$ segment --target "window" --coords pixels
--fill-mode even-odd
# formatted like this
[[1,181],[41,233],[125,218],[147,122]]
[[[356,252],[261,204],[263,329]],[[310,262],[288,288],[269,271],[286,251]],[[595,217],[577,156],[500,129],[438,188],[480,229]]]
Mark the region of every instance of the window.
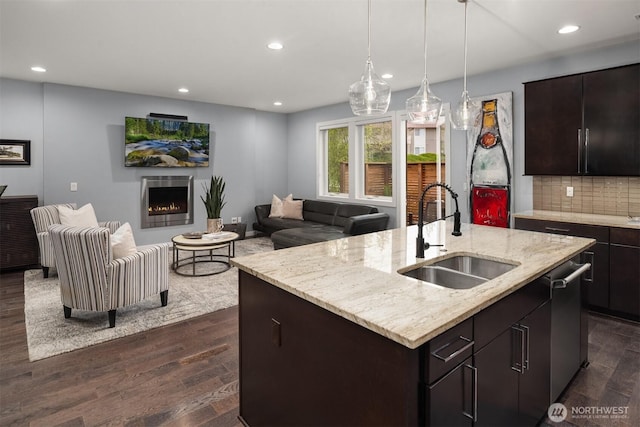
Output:
[[364,160],[363,165],[364,169],[364,196],[382,197],[392,197],[392,191],[392,124],[391,120],[386,122],[371,123],[362,126],[363,138]]
[[326,130],[327,164],[327,192],[337,194],[348,194],[349,190],[348,173],[348,162],[349,136],[348,127],[339,127]]
[[334,198],[338,197],[354,201],[385,206],[395,206],[394,180],[396,155],[395,132],[393,115],[364,120],[356,117],[338,121],[317,124],[318,136],[318,154],[317,169],[318,183],[317,194],[319,198]]

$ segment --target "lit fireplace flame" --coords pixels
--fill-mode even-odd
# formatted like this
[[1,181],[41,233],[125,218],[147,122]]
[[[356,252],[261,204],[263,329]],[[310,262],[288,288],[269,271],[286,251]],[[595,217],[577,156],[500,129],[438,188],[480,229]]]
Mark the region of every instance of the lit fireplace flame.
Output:
[[149,206],[148,210],[150,214],[167,213],[179,213],[183,211],[183,209],[178,205],[177,205],[173,202],[168,205],[163,205]]

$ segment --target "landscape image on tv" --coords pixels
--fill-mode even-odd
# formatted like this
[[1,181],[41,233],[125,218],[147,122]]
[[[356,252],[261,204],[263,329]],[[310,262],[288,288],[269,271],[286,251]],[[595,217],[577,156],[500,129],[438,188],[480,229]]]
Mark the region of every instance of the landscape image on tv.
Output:
[[130,167],[209,167],[209,124],[165,119],[125,117],[125,166]]

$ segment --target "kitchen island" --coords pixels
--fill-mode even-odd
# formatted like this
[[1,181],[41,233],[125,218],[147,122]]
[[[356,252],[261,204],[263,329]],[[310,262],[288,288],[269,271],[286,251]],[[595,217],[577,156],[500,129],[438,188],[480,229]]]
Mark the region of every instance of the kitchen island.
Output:
[[[482,374],[473,360],[483,361],[482,352],[495,338],[485,331],[494,328],[496,337],[513,322],[523,342],[536,337],[538,327],[530,328],[519,321],[550,300],[549,286],[537,279],[591,247],[595,240],[463,224],[462,237],[451,236],[452,223],[440,221],[425,226],[425,240],[432,245],[421,259],[415,256],[417,226],[386,231],[234,259],[232,263],[239,268],[240,340],[240,416],[247,425],[404,425],[437,424],[436,408],[446,408],[450,400],[446,393],[438,396],[431,391],[454,372],[460,376],[460,384],[471,383],[471,390],[460,393],[462,414],[471,422],[481,411],[473,387],[482,389]],[[446,288],[401,275],[405,271],[455,255],[471,255],[513,264],[516,268],[469,290]],[[511,368],[523,371],[530,368],[523,343],[522,364]],[[542,312],[542,336],[552,317]],[[441,367],[436,359],[448,352],[445,363]],[[534,354],[548,355],[549,349]]]

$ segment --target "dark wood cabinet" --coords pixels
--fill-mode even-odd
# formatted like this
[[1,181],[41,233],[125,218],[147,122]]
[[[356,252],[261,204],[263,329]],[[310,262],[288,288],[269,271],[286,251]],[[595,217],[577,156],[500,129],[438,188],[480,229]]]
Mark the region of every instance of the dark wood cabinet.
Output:
[[475,364],[478,374],[478,402],[476,426],[528,426],[535,425],[546,411],[550,403],[550,356],[551,302],[547,302],[529,315],[503,332],[475,355]]
[[424,355],[424,380],[427,384],[426,389],[425,415],[420,418],[425,418],[426,426],[471,426],[474,417],[476,392],[475,387],[477,375],[472,363],[473,345],[473,318],[469,318],[426,343],[422,348]]
[[608,176],[640,176],[640,63],[635,65],[588,73],[583,76],[584,140],[584,164],[583,173],[587,175]]
[[[415,349],[410,349],[302,299],[245,272],[239,271],[240,378],[240,416],[245,425],[338,425],[457,426],[535,425],[545,414],[550,402],[552,367],[552,302],[549,279],[542,277],[523,287]],[[576,340],[582,339],[576,330]]]
[[[551,359],[551,309],[549,284],[543,279],[539,279],[477,314],[474,320],[475,335],[477,347],[474,356],[474,363],[477,370],[477,419],[476,426],[514,426],[535,425],[544,414],[550,403]],[[496,331],[502,331],[496,337]]]
[[446,426],[457,427],[472,426],[475,408],[474,397],[474,388],[477,373],[476,369],[472,364],[472,358],[470,357],[439,380],[428,387],[426,407],[430,409],[427,412],[426,426]]
[[525,98],[525,175],[577,175],[579,170],[582,120],[582,77],[576,75],[528,83],[524,86]]
[[525,175],[552,175],[569,176],[582,175],[605,176],[640,176],[640,81],[640,63],[627,66],[525,83]]
[[38,265],[39,247],[32,219],[30,215],[30,210],[38,205],[38,200],[37,196],[8,196],[0,198],[0,269],[23,268]]
[[[549,338],[552,326],[551,302],[547,302],[519,322],[517,328],[524,329],[524,336],[522,332],[518,335],[523,336],[526,353],[523,357],[526,362],[525,368],[519,377],[519,421],[521,425],[535,426],[540,419],[541,414],[545,414],[550,404],[551,364],[551,342]],[[580,340],[579,336],[575,339]]]
[[515,228],[519,229],[565,235],[570,235],[596,239],[596,244],[585,252],[593,254],[592,273],[593,281],[588,283],[588,298],[589,306],[597,310],[609,308],[610,282],[610,270],[609,227],[562,222],[541,220],[522,218],[515,218]]
[[592,256],[592,281],[582,283],[583,287],[588,295],[589,309],[633,320],[640,320],[640,230],[628,228],[601,226],[521,218],[515,218],[515,228],[527,230],[592,238],[596,239],[596,244],[585,252],[586,257]]
[[413,426],[418,425],[419,406],[420,350],[412,350],[248,274],[240,270],[239,276],[240,380],[240,416],[247,425],[382,425]]
[[518,426],[518,373],[512,368],[513,360],[514,329],[509,328],[474,355],[475,366],[478,371],[478,416],[475,426],[486,426],[490,427],[501,426]]
[[611,228],[610,253],[610,309],[614,311],[624,313],[634,320],[640,320],[640,230],[617,228]]

